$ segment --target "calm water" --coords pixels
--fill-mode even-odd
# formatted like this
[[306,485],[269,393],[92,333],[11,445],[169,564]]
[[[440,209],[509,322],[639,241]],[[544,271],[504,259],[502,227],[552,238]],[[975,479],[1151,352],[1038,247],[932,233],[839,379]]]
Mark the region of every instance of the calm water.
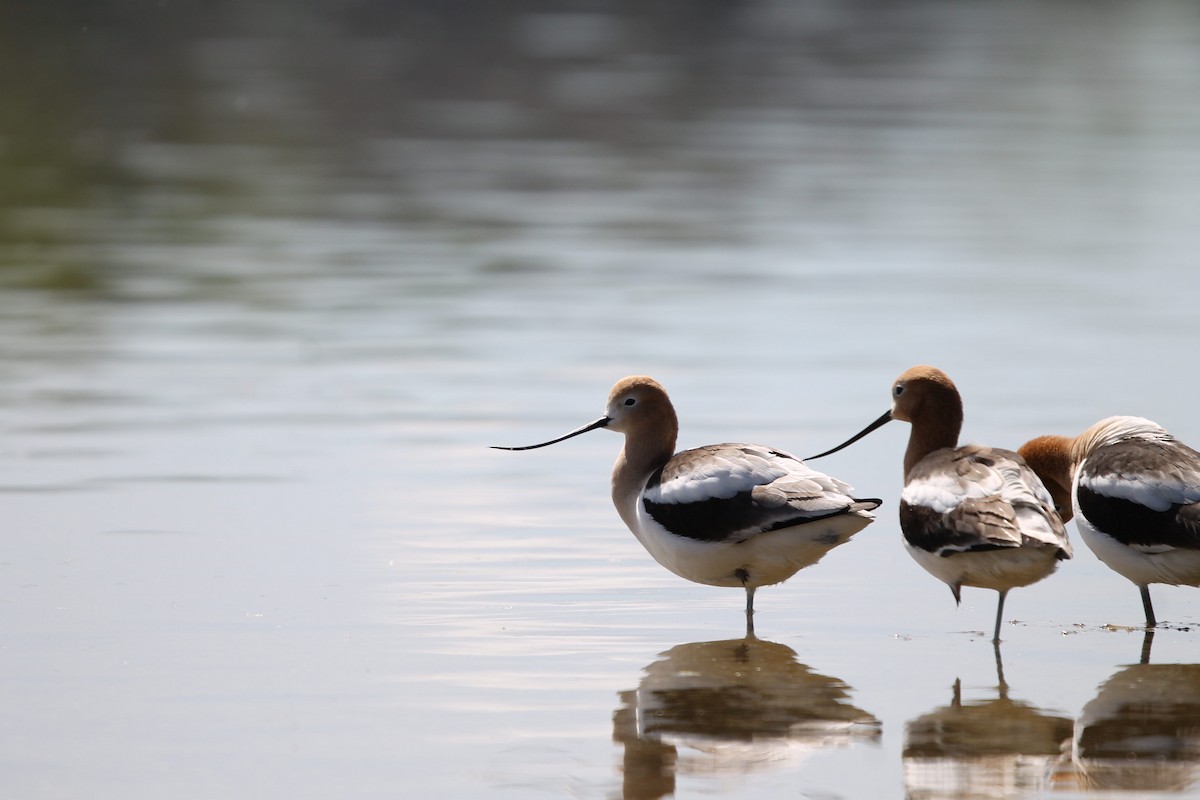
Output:
[[1200,342],[1200,12],[1192,2],[1094,3],[509,3],[218,4],[212,9],[103,2],[11,11],[0,29],[0,61],[13,79],[0,91],[0,495],[6,523],[0,558],[0,792],[9,797],[712,797],[927,798],[1200,796],[1200,596],[1194,588],[1154,588],[1161,626],[1146,660],[1137,590],[1097,562],[1075,534],[1076,556],[1048,580],[1010,595],[1000,663],[988,640],[995,594],[967,589],[962,607],[902,552],[895,513],[906,428],[897,424],[820,463],[886,505],[877,522],[809,571],[758,594],[757,641],[742,640],[741,593],[685,583],[654,564],[611,509],[606,481],[620,439],[602,432],[530,454],[486,449],[543,440],[595,418],[617,377],[649,372],[669,388],[682,419],[681,447],[740,438],[806,453],[837,443],[887,408],[890,380],[913,363],[936,363],[955,378],[967,401],[966,439],[1011,447],[1040,432],[1074,433],[1109,413],[1140,413],[1199,443],[1194,355]]

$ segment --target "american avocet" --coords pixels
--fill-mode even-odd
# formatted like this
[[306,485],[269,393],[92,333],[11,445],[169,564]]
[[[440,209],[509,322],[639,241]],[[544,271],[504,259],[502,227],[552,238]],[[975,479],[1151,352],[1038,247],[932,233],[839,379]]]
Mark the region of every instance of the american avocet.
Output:
[[1055,571],[1058,560],[1070,558],[1071,550],[1064,526],[1040,478],[1012,451],[975,445],[956,446],[963,419],[962,397],[948,375],[932,366],[915,366],[901,375],[892,386],[893,408],[841,445],[811,458],[823,457],[846,447],[893,419],[911,422],[912,427],[904,462],[904,483],[898,514],[907,551],[923,568],[949,585],[957,604],[962,586],[994,589],[999,595],[993,642],[998,642],[1004,603],[1009,589],[1033,584]]
[[711,445],[674,453],[678,430],[677,416],[664,388],[650,377],[630,375],[612,387],[603,417],[555,439],[535,445],[495,449],[524,450],[547,446],[601,427],[625,434],[625,441],[612,472],[612,498],[620,517],[646,549],[663,566],[681,577],[702,584],[745,588],[747,627],[752,632],[753,598],[757,587],[780,583],[845,542],[874,519],[873,511],[882,501],[851,497],[852,486],[816,471],[785,451],[753,444],[728,443]]
[[1069,500],[1079,530],[1086,544],[1104,564],[1139,586],[1148,628],[1157,625],[1148,586],[1153,583],[1200,586],[1200,453],[1182,443],[1157,424],[1141,417],[1115,416],[1097,422],[1077,437],[1043,436],[1026,443],[1021,449],[1031,466],[1047,481],[1071,487]]

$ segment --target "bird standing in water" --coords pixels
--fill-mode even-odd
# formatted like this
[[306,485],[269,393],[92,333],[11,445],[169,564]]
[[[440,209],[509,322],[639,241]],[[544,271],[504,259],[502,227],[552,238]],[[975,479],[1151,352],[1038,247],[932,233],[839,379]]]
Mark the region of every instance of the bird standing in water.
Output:
[[892,408],[847,442],[811,458],[819,458],[841,450],[893,419],[911,422],[911,431],[904,459],[904,487],[901,493],[899,515],[906,550],[923,568],[949,585],[957,604],[963,586],[993,589],[999,593],[993,640],[998,644],[1005,597],[1012,588],[1030,585],[1053,573],[1059,560],[1070,558],[1071,550],[1063,524],[1043,483],[1016,452],[977,445],[957,446],[963,420],[963,404],[956,386],[943,371],[929,366],[916,366],[903,373],[892,385]]
[[754,444],[730,443],[710,445],[674,453],[679,427],[675,410],[664,388],[649,376],[630,376],[616,382],[609,395],[604,416],[556,439],[534,445],[495,449],[524,450],[547,446],[601,427],[624,434],[624,444],[612,472],[612,499],[621,518],[633,534],[659,563],[680,577],[702,584],[745,588],[747,632],[753,634],[753,601],[757,587],[781,583],[844,543],[874,520],[872,512],[882,501],[852,497],[850,485],[816,471],[785,451]]
[[1200,586],[1200,452],[1188,447],[1151,420],[1132,416],[1115,416],[1101,420],[1076,437],[1042,436],[1023,444],[1020,451],[1048,485],[1057,487],[1056,499],[1068,506],[1063,519],[1074,518],[1084,541],[1102,562],[1138,586],[1141,595],[1147,629],[1157,625],[1149,590],[1150,583]]

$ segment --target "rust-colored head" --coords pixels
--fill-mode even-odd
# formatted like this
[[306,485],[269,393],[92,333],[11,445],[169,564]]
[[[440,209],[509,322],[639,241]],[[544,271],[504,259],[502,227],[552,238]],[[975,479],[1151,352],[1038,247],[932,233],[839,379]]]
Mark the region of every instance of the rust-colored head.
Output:
[[904,473],[907,478],[916,464],[932,452],[943,448],[956,446],[963,422],[963,404],[957,388],[946,373],[935,367],[920,364],[907,370],[892,384],[892,418],[911,422],[912,428],[904,462]]
[[1073,477],[1073,462],[1071,452],[1074,441],[1072,437],[1056,435],[1046,435],[1034,438],[1022,445],[1018,451],[1032,470],[1036,473],[1048,490],[1064,523],[1069,521],[1073,515],[1073,508],[1071,492]]
[[907,370],[897,378],[892,387],[892,418],[916,424],[936,425],[941,428],[953,428],[956,440],[962,421],[962,401],[956,386],[946,374],[935,366],[918,365]]

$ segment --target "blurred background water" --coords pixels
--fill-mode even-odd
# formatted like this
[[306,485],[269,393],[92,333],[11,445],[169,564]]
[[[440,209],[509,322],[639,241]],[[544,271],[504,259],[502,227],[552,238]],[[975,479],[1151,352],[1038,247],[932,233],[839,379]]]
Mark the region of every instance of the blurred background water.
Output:
[[945,368],[966,396],[965,439],[1012,447],[1040,432],[1075,433],[1109,413],[1146,415],[1196,445],[1194,350],[1200,342],[1200,8],[1191,2],[545,2],[91,2],[0,6],[0,494],[6,522],[0,558],[0,789],[10,797],[757,797],[926,798],[1198,793],[1196,589],[1155,587],[1162,626],[1145,665],[1136,589],[1098,563],[1074,533],[1076,557],[1051,578],[1010,597],[1002,665],[986,641],[994,595],[967,591],[962,608],[901,552],[895,510],[905,429],[893,425],[821,465],[886,504],[876,523],[820,564],[758,597],[758,641],[743,641],[739,593],[689,584],[659,569],[621,525],[608,500],[607,474],[620,442],[602,432],[536,453],[498,453],[486,445],[539,442],[597,417],[610,384],[627,373],[652,373],[668,387],[682,417],[681,445],[756,440],[803,454],[835,444],[886,409],[891,379],[916,362]]

